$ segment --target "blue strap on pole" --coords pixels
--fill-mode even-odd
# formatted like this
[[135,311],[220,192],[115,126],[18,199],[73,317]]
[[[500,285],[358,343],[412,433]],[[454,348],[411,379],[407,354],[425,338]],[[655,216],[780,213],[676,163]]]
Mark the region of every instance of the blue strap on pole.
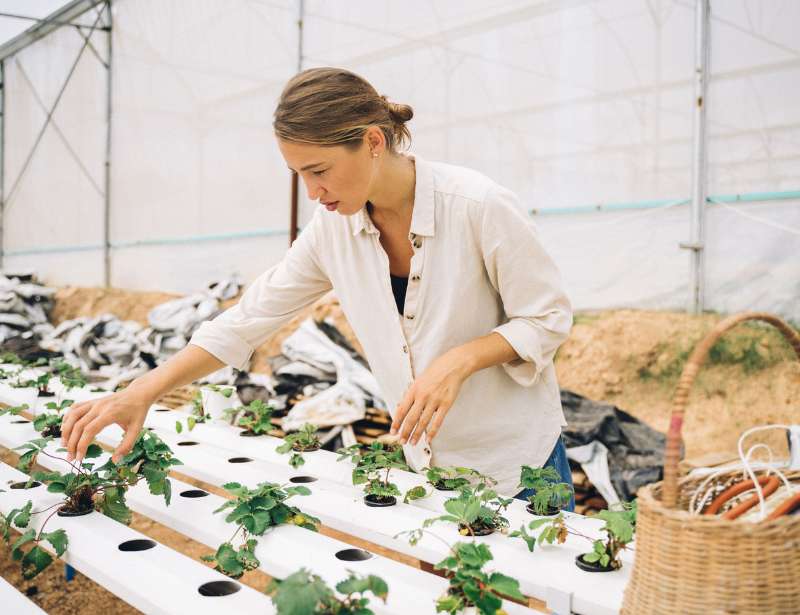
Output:
[[64,567],[65,577],[67,582],[69,582],[73,580],[75,575],[75,569],[71,566],[69,564],[65,564]]

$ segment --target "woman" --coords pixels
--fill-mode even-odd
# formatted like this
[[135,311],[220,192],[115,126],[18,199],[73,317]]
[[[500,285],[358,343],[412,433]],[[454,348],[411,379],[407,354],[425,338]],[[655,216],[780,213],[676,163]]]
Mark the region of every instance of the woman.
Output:
[[274,115],[274,131],[287,166],[301,176],[310,198],[322,203],[282,261],[255,280],[236,305],[198,327],[188,346],[162,365],[111,396],[72,406],[61,430],[70,456],[82,458],[89,443],[104,426],[117,422],[127,433],[114,455],[116,459],[131,449],[151,403],[172,389],[195,380],[227,364],[244,370],[254,349],[299,312],[333,288],[364,351],[393,415],[392,432],[398,435],[414,465],[467,466],[497,478],[499,493],[516,491],[521,465],[552,465],[571,483],[561,432],[564,421],[552,358],[571,328],[571,310],[556,269],[518,205],[515,195],[477,172],[399,153],[410,136],[406,124],[414,114],[409,106],[390,103],[362,78],[341,68],[317,68],[299,73],[285,87]]

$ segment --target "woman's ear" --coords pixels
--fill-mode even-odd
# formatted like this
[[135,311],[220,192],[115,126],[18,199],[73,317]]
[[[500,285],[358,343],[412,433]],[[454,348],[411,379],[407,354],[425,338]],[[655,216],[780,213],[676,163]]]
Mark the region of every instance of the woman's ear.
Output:
[[380,128],[376,126],[370,126],[365,133],[364,138],[370,153],[370,156],[375,156],[376,153],[379,156],[383,154],[386,148],[385,136]]

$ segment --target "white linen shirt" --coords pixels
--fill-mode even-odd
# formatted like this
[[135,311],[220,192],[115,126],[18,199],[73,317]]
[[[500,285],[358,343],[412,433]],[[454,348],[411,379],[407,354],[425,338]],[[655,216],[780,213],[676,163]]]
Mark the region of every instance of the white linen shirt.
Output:
[[431,447],[431,465],[472,467],[497,479],[499,493],[516,494],[521,465],[541,466],[546,462],[565,424],[553,361],[558,346],[566,339],[572,323],[571,305],[561,286],[559,274],[513,193],[476,171],[410,156],[416,167],[415,197],[409,239],[414,249],[403,313],[399,316],[390,281],[389,262],[366,208],[349,217],[319,208],[281,261],[258,277],[243,294],[239,302],[210,321],[203,322],[189,340],[227,364],[243,370],[255,349],[299,312],[333,288],[347,318],[359,340],[389,408],[393,411],[413,380],[446,351],[494,331],[505,337],[520,359],[479,371],[466,380]]

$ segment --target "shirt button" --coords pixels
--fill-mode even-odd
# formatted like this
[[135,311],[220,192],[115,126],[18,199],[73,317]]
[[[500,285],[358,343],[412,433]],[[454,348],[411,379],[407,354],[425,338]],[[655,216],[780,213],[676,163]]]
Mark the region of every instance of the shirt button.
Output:
[[421,248],[422,243],[420,239],[416,239],[414,242],[414,247],[418,249]]
[[403,352],[407,354],[408,354],[408,347],[409,346],[405,345],[403,347]]
[[420,280],[420,276],[418,275],[413,275],[411,279],[414,282],[416,282]]

